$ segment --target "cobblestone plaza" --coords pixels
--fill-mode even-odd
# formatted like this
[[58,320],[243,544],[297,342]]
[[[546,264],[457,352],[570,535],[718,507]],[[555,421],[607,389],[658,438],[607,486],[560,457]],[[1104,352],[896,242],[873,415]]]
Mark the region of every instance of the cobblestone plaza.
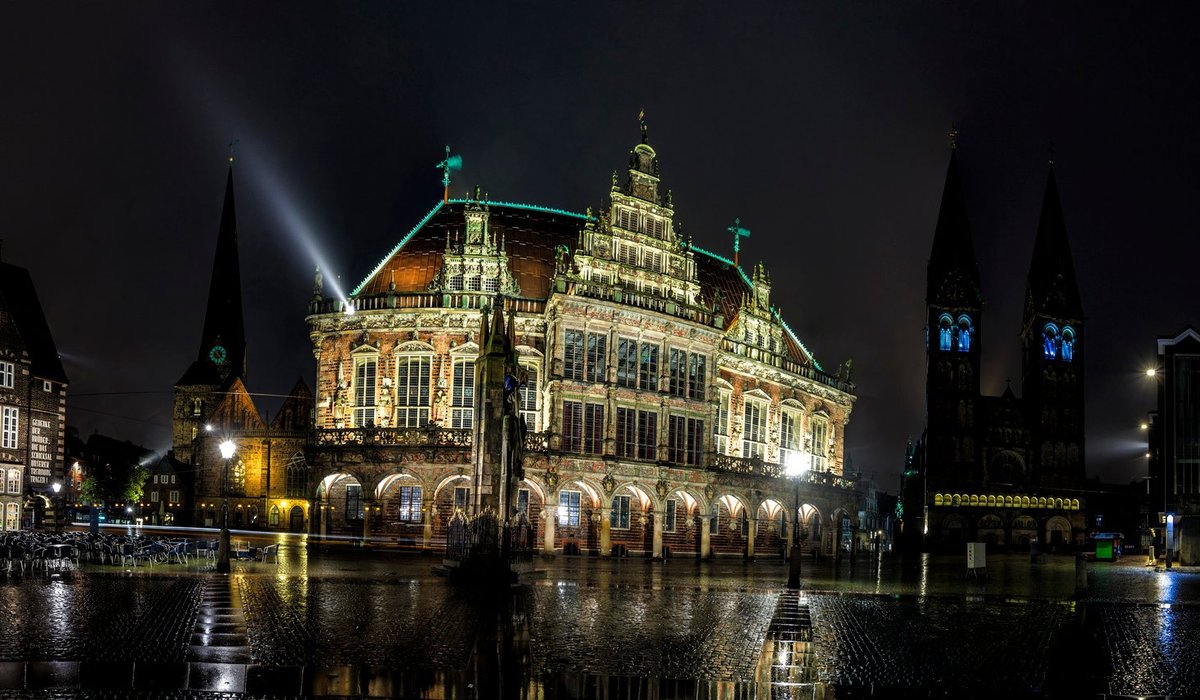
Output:
[[1200,576],[1182,570],[1166,573],[1131,565],[1090,564],[1083,590],[1072,558],[1058,556],[1036,565],[1023,556],[993,555],[987,581],[969,582],[957,557],[804,562],[802,591],[785,591],[786,567],[770,562],[560,558],[527,563],[518,588],[491,598],[459,591],[433,572],[435,558],[351,551],[310,553],[294,539],[282,548],[278,563],[243,562],[228,577],[214,574],[203,564],[128,568],[90,563],[63,573],[28,572],[0,578],[0,689],[5,697],[134,697],[299,696],[626,698],[1066,697],[1189,695],[1200,692],[1196,635]]

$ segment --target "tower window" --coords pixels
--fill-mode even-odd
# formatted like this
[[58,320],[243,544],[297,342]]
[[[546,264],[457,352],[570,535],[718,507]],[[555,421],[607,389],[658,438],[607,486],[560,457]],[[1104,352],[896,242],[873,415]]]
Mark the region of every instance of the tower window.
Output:
[[1046,324],[1043,330],[1043,352],[1045,359],[1056,359],[1058,355],[1059,337],[1057,327],[1053,324]]
[[942,351],[951,351],[953,348],[953,320],[948,314],[944,314],[939,317],[938,323],[939,333],[939,349]]
[[1070,363],[1073,359],[1075,339],[1075,334],[1073,330],[1070,326],[1065,326],[1062,332],[1061,343],[1061,359]]
[[473,416],[475,373],[475,361],[465,360],[454,362],[453,369],[452,403],[451,416],[451,427],[457,429],[469,429],[473,427]]
[[973,330],[970,318],[965,315],[959,317],[958,321],[957,336],[957,350],[960,352],[969,352],[971,348],[971,342]]
[[377,363],[374,357],[360,359],[356,364],[355,373],[354,404],[354,422],[357,427],[374,427],[375,421],[376,393],[376,375]]

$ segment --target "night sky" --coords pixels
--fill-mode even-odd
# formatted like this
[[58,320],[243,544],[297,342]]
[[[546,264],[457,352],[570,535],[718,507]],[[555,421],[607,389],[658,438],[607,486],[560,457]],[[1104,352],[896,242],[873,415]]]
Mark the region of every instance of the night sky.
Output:
[[22,3],[0,9],[0,227],[4,260],[31,269],[70,379],[68,424],[161,449],[169,447],[171,388],[197,353],[225,180],[227,143],[236,138],[235,182],[249,354],[249,385],[270,412],[299,376],[313,385],[314,365],[304,320],[315,260],[351,289],[440,197],[438,162],[447,143],[466,160],[453,191],[479,184],[495,198],[576,210],[606,206],[610,175],[638,139],[637,114],[643,108],[679,218],[699,246],[729,255],[728,225],[737,217],[754,232],[742,251],[743,264],[764,259],[775,280],[773,301],[827,370],[852,356],[859,395],[847,433],[853,467],[896,489],[906,437],[918,438],[924,423],[924,278],[949,152],[946,132],[956,123],[961,167],[984,291],[984,392],[999,395],[1009,378],[1018,392],[1021,306],[1051,145],[1086,313],[1087,472],[1108,481],[1127,481],[1144,473],[1144,439],[1136,428],[1155,395],[1142,370],[1153,361],[1155,338],[1200,322],[1196,267],[1200,106],[1195,6],[1165,4],[876,2],[757,6],[741,3],[606,3],[588,13],[569,3],[506,3],[503,10],[463,3]]

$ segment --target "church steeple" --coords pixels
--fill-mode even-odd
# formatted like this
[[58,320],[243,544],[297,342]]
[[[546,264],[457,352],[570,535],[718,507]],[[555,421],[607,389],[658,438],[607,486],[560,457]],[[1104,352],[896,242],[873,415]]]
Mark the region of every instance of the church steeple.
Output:
[[966,306],[977,307],[982,305],[978,268],[971,237],[957,159],[957,150],[953,149],[949,163],[936,227],[934,240],[927,268],[927,301],[931,304],[950,306]]
[[[228,171],[221,217],[200,346],[195,361],[179,384],[206,384],[223,382],[231,377],[244,379],[246,372],[246,347],[240,279],[240,269],[237,241],[237,228],[231,163]],[[214,375],[218,382],[211,382]]]
[[1083,313],[1074,266],[1063,218],[1062,207],[1053,167],[1051,161],[1027,284],[1028,302],[1026,306],[1025,317],[1026,324],[1036,315],[1065,319],[1079,320],[1083,318]]

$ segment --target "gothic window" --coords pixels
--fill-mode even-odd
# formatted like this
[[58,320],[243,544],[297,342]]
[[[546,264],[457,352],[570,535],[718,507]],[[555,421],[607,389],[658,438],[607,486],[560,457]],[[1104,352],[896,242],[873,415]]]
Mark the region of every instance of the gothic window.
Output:
[[1069,362],[1073,361],[1075,338],[1075,333],[1070,326],[1065,326],[1062,331],[1061,346],[1061,360]]
[[293,456],[285,470],[285,492],[287,497],[292,498],[305,498],[307,494],[306,477],[306,471],[303,454],[298,454]]
[[354,405],[353,416],[354,424],[358,427],[374,427],[375,421],[376,399],[376,379],[377,361],[375,357],[366,357],[357,359],[355,367]]
[[799,411],[785,406],[781,412],[780,429],[780,463],[786,466],[794,459],[800,459],[800,439],[801,415]]
[[716,449],[718,454],[728,454],[729,415],[730,392],[721,390],[719,393],[717,404],[717,411],[715,432],[716,440]]
[[347,521],[360,521],[364,519],[365,510],[362,489],[361,485],[356,483],[347,485],[345,495],[345,517]]
[[968,316],[963,315],[958,318],[957,337],[957,350],[960,352],[966,352],[970,351],[973,332],[971,320]]
[[581,497],[581,492],[577,491],[564,491],[559,492],[558,526],[563,527],[578,527],[580,523]]
[[743,456],[748,458],[763,459],[765,455],[766,443],[766,407],[764,402],[746,399],[744,403],[743,442]]
[[952,327],[953,323],[951,316],[947,314],[942,314],[939,318],[938,322],[939,336],[939,349],[942,351],[949,351],[953,349],[953,331]]
[[1053,324],[1046,324],[1043,330],[1043,354],[1045,359],[1056,359],[1058,355],[1058,328]]
[[618,343],[617,356],[617,383],[618,387],[637,388],[637,341],[626,338],[620,338]]
[[473,427],[473,411],[475,376],[475,363],[471,360],[461,360],[455,362],[453,366],[453,377],[451,418],[452,428],[464,428],[468,429]]
[[277,505],[273,505],[269,510],[268,523],[270,527],[278,527],[280,522],[280,510]]
[[397,357],[397,374],[395,408],[396,412],[395,427],[423,427],[429,422],[430,396],[431,359],[428,355],[409,355]]
[[230,493],[234,495],[245,495],[246,466],[243,460],[239,459],[229,465],[228,487]]
[[826,471],[828,467],[828,446],[829,430],[828,419],[823,416],[812,416],[809,433],[812,453],[812,461],[811,465],[812,471]]
[[521,365],[525,372],[525,383],[518,388],[519,406],[521,415],[525,422],[527,430],[536,431],[541,427],[538,418],[539,398],[538,371],[536,367],[531,365]]
[[627,530],[630,526],[630,496],[626,495],[618,495],[613,498],[610,519],[610,524],[612,529],[622,529]]
[[642,390],[651,391],[657,390],[658,376],[658,366],[659,348],[656,344],[644,342],[640,344],[639,373],[639,385]]
[[421,509],[422,511],[423,488],[419,486],[401,486],[398,490],[398,502],[397,519],[402,522],[419,523],[422,519]]

